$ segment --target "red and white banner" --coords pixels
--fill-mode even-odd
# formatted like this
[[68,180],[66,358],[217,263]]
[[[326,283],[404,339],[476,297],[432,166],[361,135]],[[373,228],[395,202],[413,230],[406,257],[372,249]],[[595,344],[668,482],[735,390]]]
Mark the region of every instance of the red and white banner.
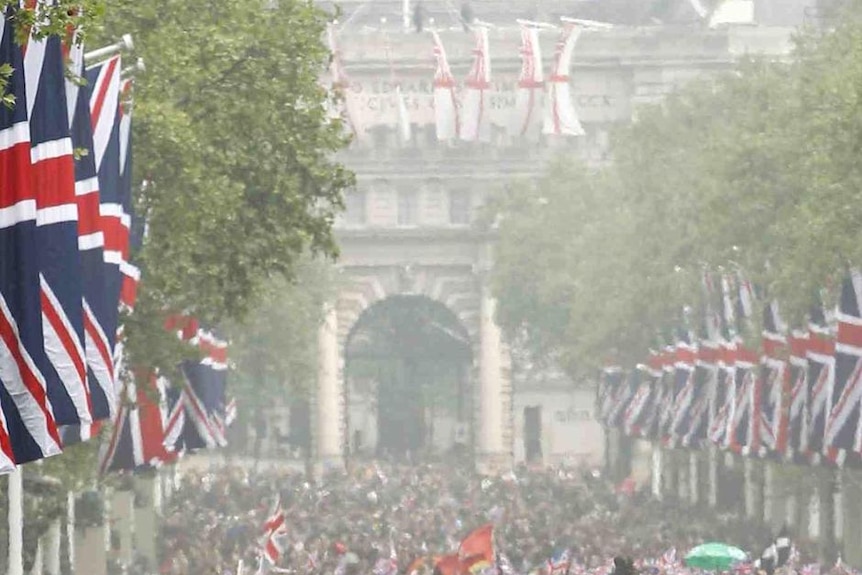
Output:
[[547,82],[547,92],[543,125],[543,133],[547,135],[580,136],[585,134],[575,109],[571,93],[569,72],[574,48],[583,28],[576,23],[566,23],[556,46],[552,73]]
[[539,39],[539,28],[526,23],[521,25],[521,45],[520,50],[522,65],[517,86],[516,101],[511,130],[511,136],[522,137],[537,134],[541,125],[541,110],[544,87],[544,77],[541,50]]
[[476,42],[473,64],[467,80],[463,101],[463,119],[460,136],[463,141],[473,141],[490,142],[491,128],[489,109],[489,99],[491,87],[491,67],[488,37],[488,29],[483,27],[475,27]]
[[433,97],[436,131],[438,140],[443,141],[454,139],[458,136],[459,132],[458,101],[457,101],[455,81],[450,69],[445,49],[437,32],[432,31],[434,43],[434,54],[436,65],[433,86]]

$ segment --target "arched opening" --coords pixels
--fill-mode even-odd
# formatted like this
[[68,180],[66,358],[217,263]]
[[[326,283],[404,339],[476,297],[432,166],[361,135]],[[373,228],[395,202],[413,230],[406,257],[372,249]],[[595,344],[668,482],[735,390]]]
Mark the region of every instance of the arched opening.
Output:
[[423,296],[391,296],[365,310],[351,330],[345,344],[345,373],[347,396],[348,439],[352,454],[403,458],[410,454],[453,451],[462,453],[469,443],[471,347],[467,331],[455,315],[445,305]]

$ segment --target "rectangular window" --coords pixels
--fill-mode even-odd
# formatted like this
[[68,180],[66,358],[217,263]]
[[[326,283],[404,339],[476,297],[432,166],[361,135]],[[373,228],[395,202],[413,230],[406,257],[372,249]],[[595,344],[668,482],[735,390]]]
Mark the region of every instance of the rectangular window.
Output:
[[345,195],[345,220],[348,226],[358,226],[365,225],[367,219],[366,194],[365,190],[352,190]]
[[471,223],[472,211],[471,198],[470,191],[461,189],[463,190],[449,190],[449,220],[452,225],[467,225]]
[[398,190],[398,205],[397,220],[399,226],[413,226],[417,224],[418,215],[417,196],[415,190]]

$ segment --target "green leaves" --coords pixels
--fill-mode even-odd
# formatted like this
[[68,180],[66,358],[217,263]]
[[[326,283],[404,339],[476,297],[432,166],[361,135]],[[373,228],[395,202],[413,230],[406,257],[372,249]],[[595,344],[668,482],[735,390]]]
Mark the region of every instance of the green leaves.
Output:
[[[858,222],[862,220],[862,164],[862,25],[850,17],[832,33],[801,35],[793,61],[785,64],[759,60],[743,61],[732,74],[694,83],[657,106],[639,109],[636,123],[618,130],[612,141],[613,166],[593,174],[560,162],[534,187],[524,184],[494,207],[502,217],[495,281],[500,302],[499,317],[511,337],[525,339],[535,354],[558,354],[572,373],[587,371],[607,359],[632,363],[643,359],[657,329],[678,323],[683,306],[699,307],[699,273],[704,268],[742,271],[780,304],[789,320],[800,321],[819,287],[835,285],[848,266],[862,263],[862,236]],[[553,209],[539,209],[538,200],[544,198]]]
[[[346,143],[339,126],[331,122],[323,109],[327,94],[318,82],[330,55],[321,40],[328,17],[324,12],[301,0],[283,1],[265,10],[257,0],[224,0],[188,2],[157,0],[145,3],[123,0],[113,4],[102,35],[107,41],[124,33],[133,33],[138,55],[147,62],[147,72],[135,79],[133,135],[134,180],[149,182],[137,198],[136,209],[148,219],[148,237],[138,259],[144,273],[140,297],[148,314],[159,314],[159,310],[185,310],[212,324],[242,317],[255,307],[266,282],[279,274],[291,279],[300,253],[307,251],[329,257],[337,253],[330,226],[341,205],[341,192],[353,183],[353,175],[330,158]],[[158,350],[155,334],[129,334],[133,354],[141,361],[160,359],[170,355]],[[158,322],[149,318],[131,323],[130,330],[157,330]]]

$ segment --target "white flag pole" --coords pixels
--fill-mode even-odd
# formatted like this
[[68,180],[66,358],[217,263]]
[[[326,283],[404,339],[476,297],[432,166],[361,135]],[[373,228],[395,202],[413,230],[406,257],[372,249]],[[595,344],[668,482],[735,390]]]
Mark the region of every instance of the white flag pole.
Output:
[[23,480],[21,467],[16,467],[8,476],[8,527],[9,531],[8,538],[8,575],[24,575],[23,556]]

